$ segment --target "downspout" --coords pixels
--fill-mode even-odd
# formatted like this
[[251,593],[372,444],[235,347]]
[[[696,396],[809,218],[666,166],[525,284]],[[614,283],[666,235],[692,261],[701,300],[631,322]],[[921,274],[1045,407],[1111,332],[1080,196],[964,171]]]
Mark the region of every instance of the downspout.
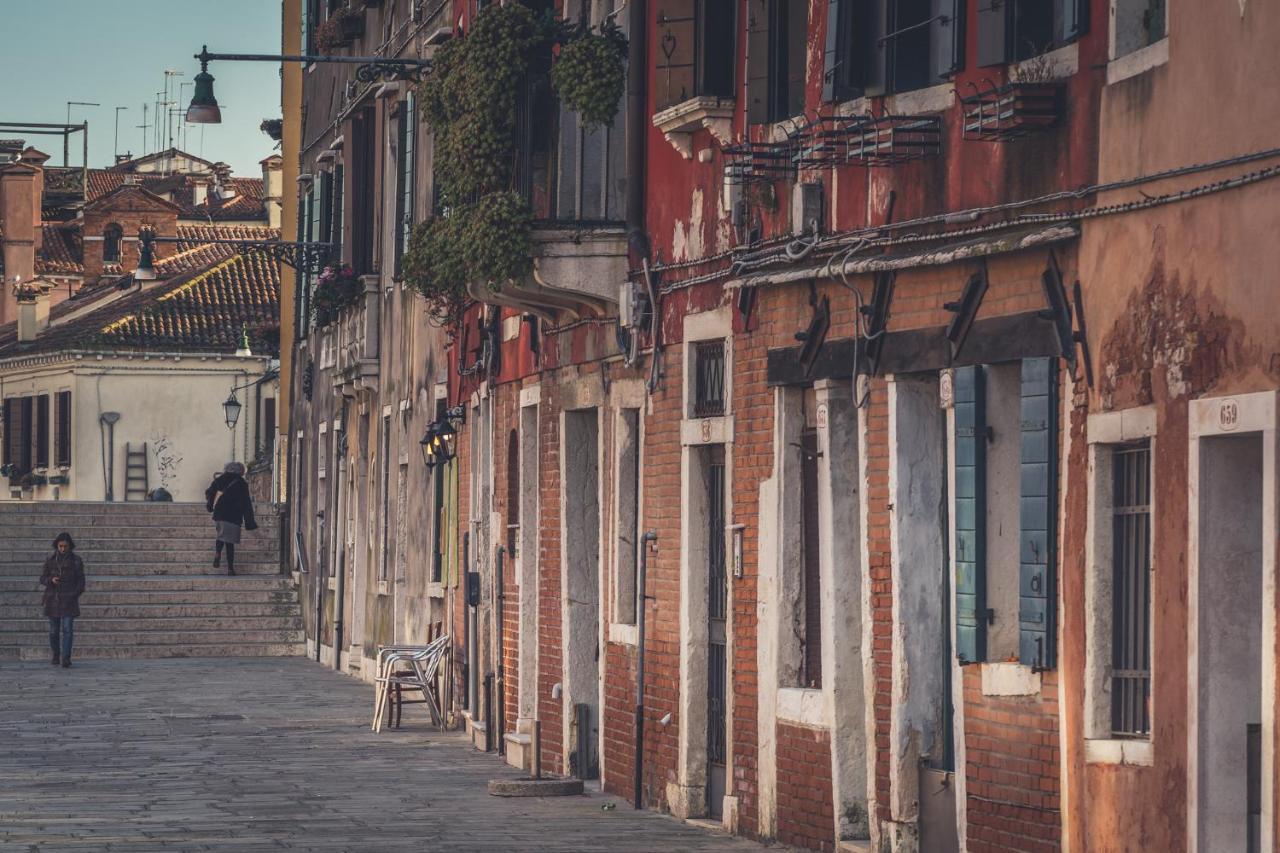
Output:
[[648,598],[646,593],[647,557],[650,543],[658,539],[655,531],[647,531],[641,536],[637,585],[637,662],[635,719],[634,790],[634,806],[638,810],[643,807],[642,795],[643,777],[644,724],[644,702],[646,605]]
[[504,701],[505,685],[504,662],[505,647],[504,642],[504,615],[505,585],[504,580],[505,546],[499,545],[497,549],[495,583],[496,627],[496,644],[497,648],[496,661],[496,704],[497,708],[496,719],[497,727],[494,735],[498,755],[505,755],[505,705]]
[[[335,552],[338,556],[335,561],[334,634],[334,671],[341,671],[341,647],[343,640],[344,623],[345,565],[346,550],[343,543],[335,541]],[[335,510],[342,519],[343,508],[336,503],[341,500],[346,479],[343,474],[345,466],[340,459],[335,459],[334,464],[339,468],[335,473],[338,485],[335,490]],[[340,417],[340,428],[342,432],[338,440],[338,446],[344,458],[347,450],[345,432],[347,424],[347,399],[344,395]],[[347,536],[346,523],[342,526],[343,536]]]
[[315,587],[315,660],[318,664],[321,660],[321,635],[323,612],[323,591],[326,567],[325,556],[325,512],[323,508],[316,513],[319,524],[319,532],[317,554],[317,568],[312,580]]

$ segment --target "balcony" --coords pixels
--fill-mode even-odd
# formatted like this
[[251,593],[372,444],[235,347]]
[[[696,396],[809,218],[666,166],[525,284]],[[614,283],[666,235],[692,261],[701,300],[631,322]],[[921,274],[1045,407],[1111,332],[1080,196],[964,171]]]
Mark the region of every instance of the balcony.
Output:
[[338,319],[326,329],[327,340],[323,343],[329,359],[322,358],[322,366],[331,366],[334,391],[345,396],[362,394],[376,391],[378,384],[380,347],[380,307],[378,275],[360,276],[364,289],[364,301],[344,310]]

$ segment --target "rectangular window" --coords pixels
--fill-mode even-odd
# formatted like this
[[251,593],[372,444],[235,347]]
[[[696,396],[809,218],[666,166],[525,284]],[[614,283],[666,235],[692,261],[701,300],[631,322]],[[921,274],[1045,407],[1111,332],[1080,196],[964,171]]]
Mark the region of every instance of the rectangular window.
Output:
[[4,402],[3,415],[4,439],[3,446],[3,464],[7,466],[15,464],[20,455],[20,435],[17,427],[18,419],[17,412],[18,398],[6,398]]
[[1056,560],[1057,360],[1033,357],[1019,362],[957,368],[954,379],[954,474],[956,653],[963,663],[1016,660],[1037,670],[1052,669],[1055,659],[1057,585]]
[[[947,79],[962,66],[964,0],[877,0],[866,16],[866,35],[859,45],[868,68],[862,73],[867,94],[910,91],[935,85]],[[859,23],[856,19],[851,26],[857,27]]]
[[865,87],[866,45],[870,22],[870,5],[864,0],[828,0],[828,12],[823,75],[823,101],[842,101],[860,97]]
[[269,397],[264,400],[262,422],[264,426],[264,432],[262,440],[262,447],[269,456],[274,452],[277,436],[276,411],[276,401],[274,397]]
[[725,344],[723,340],[695,342],[694,361],[694,405],[693,416],[699,418],[723,416],[725,412]]
[[1112,59],[1120,57],[1163,40],[1167,35],[1167,0],[1112,0]]
[[[448,465],[436,465],[432,467],[434,521],[432,531],[432,558],[431,579],[432,583],[441,583],[443,576],[445,533],[447,526],[446,499],[446,471],[451,473],[454,469],[452,459]],[[446,410],[445,401],[441,400],[436,403],[435,416],[437,421],[443,417]]]
[[658,11],[657,108],[661,110],[698,96],[734,98],[737,49],[736,1],[732,0],[668,0]]
[[35,397],[35,431],[34,435],[35,453],[35,467],[43,469],[49,467],[50,433],[50,399],[46,393]]
[[640,409],[626,408],[619,411],[616,442],[617,446],[617,540],[615,610],[615,621],[621,624],[636,624],[639,552],[640,542]]
[[753,123],[772,123],[803,113],[806,63],[806,40],[808,25],[808,3],[801,0],[752,0],[749,4],[748,35],[748,120]]
[[[351,266],[358,275],[374,271],[375,253],[374,247],[376,191],[378,184],[375,171],[378,160],[376,142],[376,126],[373,109],[367,108],[360,112],[352,124],[354,139],[351,151],[353,155],[352,194],[352,226]],[[338,216],[345,216],[345,211],[340,211]]]
[[1151,520],[1150,443],[1145,441],[1134,445],[1116,446],[1112,451],[1112,653],[1111,722],[1112,735],[1118,738],[1149,737],[1150,733]]
[[1077,39],[1087,28],[1087,0],[1008,0],[1001,3],[979,2],[977,12],[978,34],[978,64],[983,67],[1025,60],[1063,46]]
[[70,467],[72,463],[72,456],[71,391],[60,391],[56,397],[55,422],[55,465],[63,468]]

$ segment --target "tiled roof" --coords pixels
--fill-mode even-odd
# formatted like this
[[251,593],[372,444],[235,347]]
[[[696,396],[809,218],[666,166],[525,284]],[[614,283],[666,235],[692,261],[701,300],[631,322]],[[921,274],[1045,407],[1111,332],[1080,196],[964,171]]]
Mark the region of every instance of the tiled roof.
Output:
[[42,250],[36,259],[35,270],[37,274],[54,275],[79,275],[83,274],[82,257],[82,248],[80,244],[80,229],[76,224],[42,223],[43,241]]
[[279,307],[278,265],[270,255],[258,251],[239,255],[235,247],[198,242],[202,239],[225,238],[265,239],[278,236],[274,229],[201,225],[180,227],[179,237],[191,237],[193,242],[178,244],[179,253],[157,263],[157,272],[167,278],[137,290],[119,291],[112,282],[81,291],[76,298],[55,305],[50,312],[51,325],[32,342],[18,343],[15,323],[0,326],[0,358],[10,358],[30,353],[76,349],[126,351],[231,353],[238,347],[242,329],[247,327],[254,352],[274,354],[278,347]]
[[[187,174],[169,175],[130,174],[109,169],[89,169],[87,202],[92,202],[118,189],[128,177],[136,177],[143,188],[162,197],[167,196],[181,208],[181,218],[227,221],[265,220],[264,190],[262,178],[231,178],[231,183],[236,191],[235,197],[224,202],[217,198],[210,186],[205,203],[194,205],[194,190]],[[211,180],[210,176],[200,176],[206,180]]]

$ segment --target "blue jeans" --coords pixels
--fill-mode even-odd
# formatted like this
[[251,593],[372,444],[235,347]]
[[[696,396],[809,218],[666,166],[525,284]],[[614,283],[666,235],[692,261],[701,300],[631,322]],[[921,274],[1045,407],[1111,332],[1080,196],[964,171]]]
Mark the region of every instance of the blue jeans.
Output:
[[70,660],[72,651],[74,628],[74,617],[68,616],[64,617],[49,617],[49,638],[52,651],[60,656],[62,660]]

